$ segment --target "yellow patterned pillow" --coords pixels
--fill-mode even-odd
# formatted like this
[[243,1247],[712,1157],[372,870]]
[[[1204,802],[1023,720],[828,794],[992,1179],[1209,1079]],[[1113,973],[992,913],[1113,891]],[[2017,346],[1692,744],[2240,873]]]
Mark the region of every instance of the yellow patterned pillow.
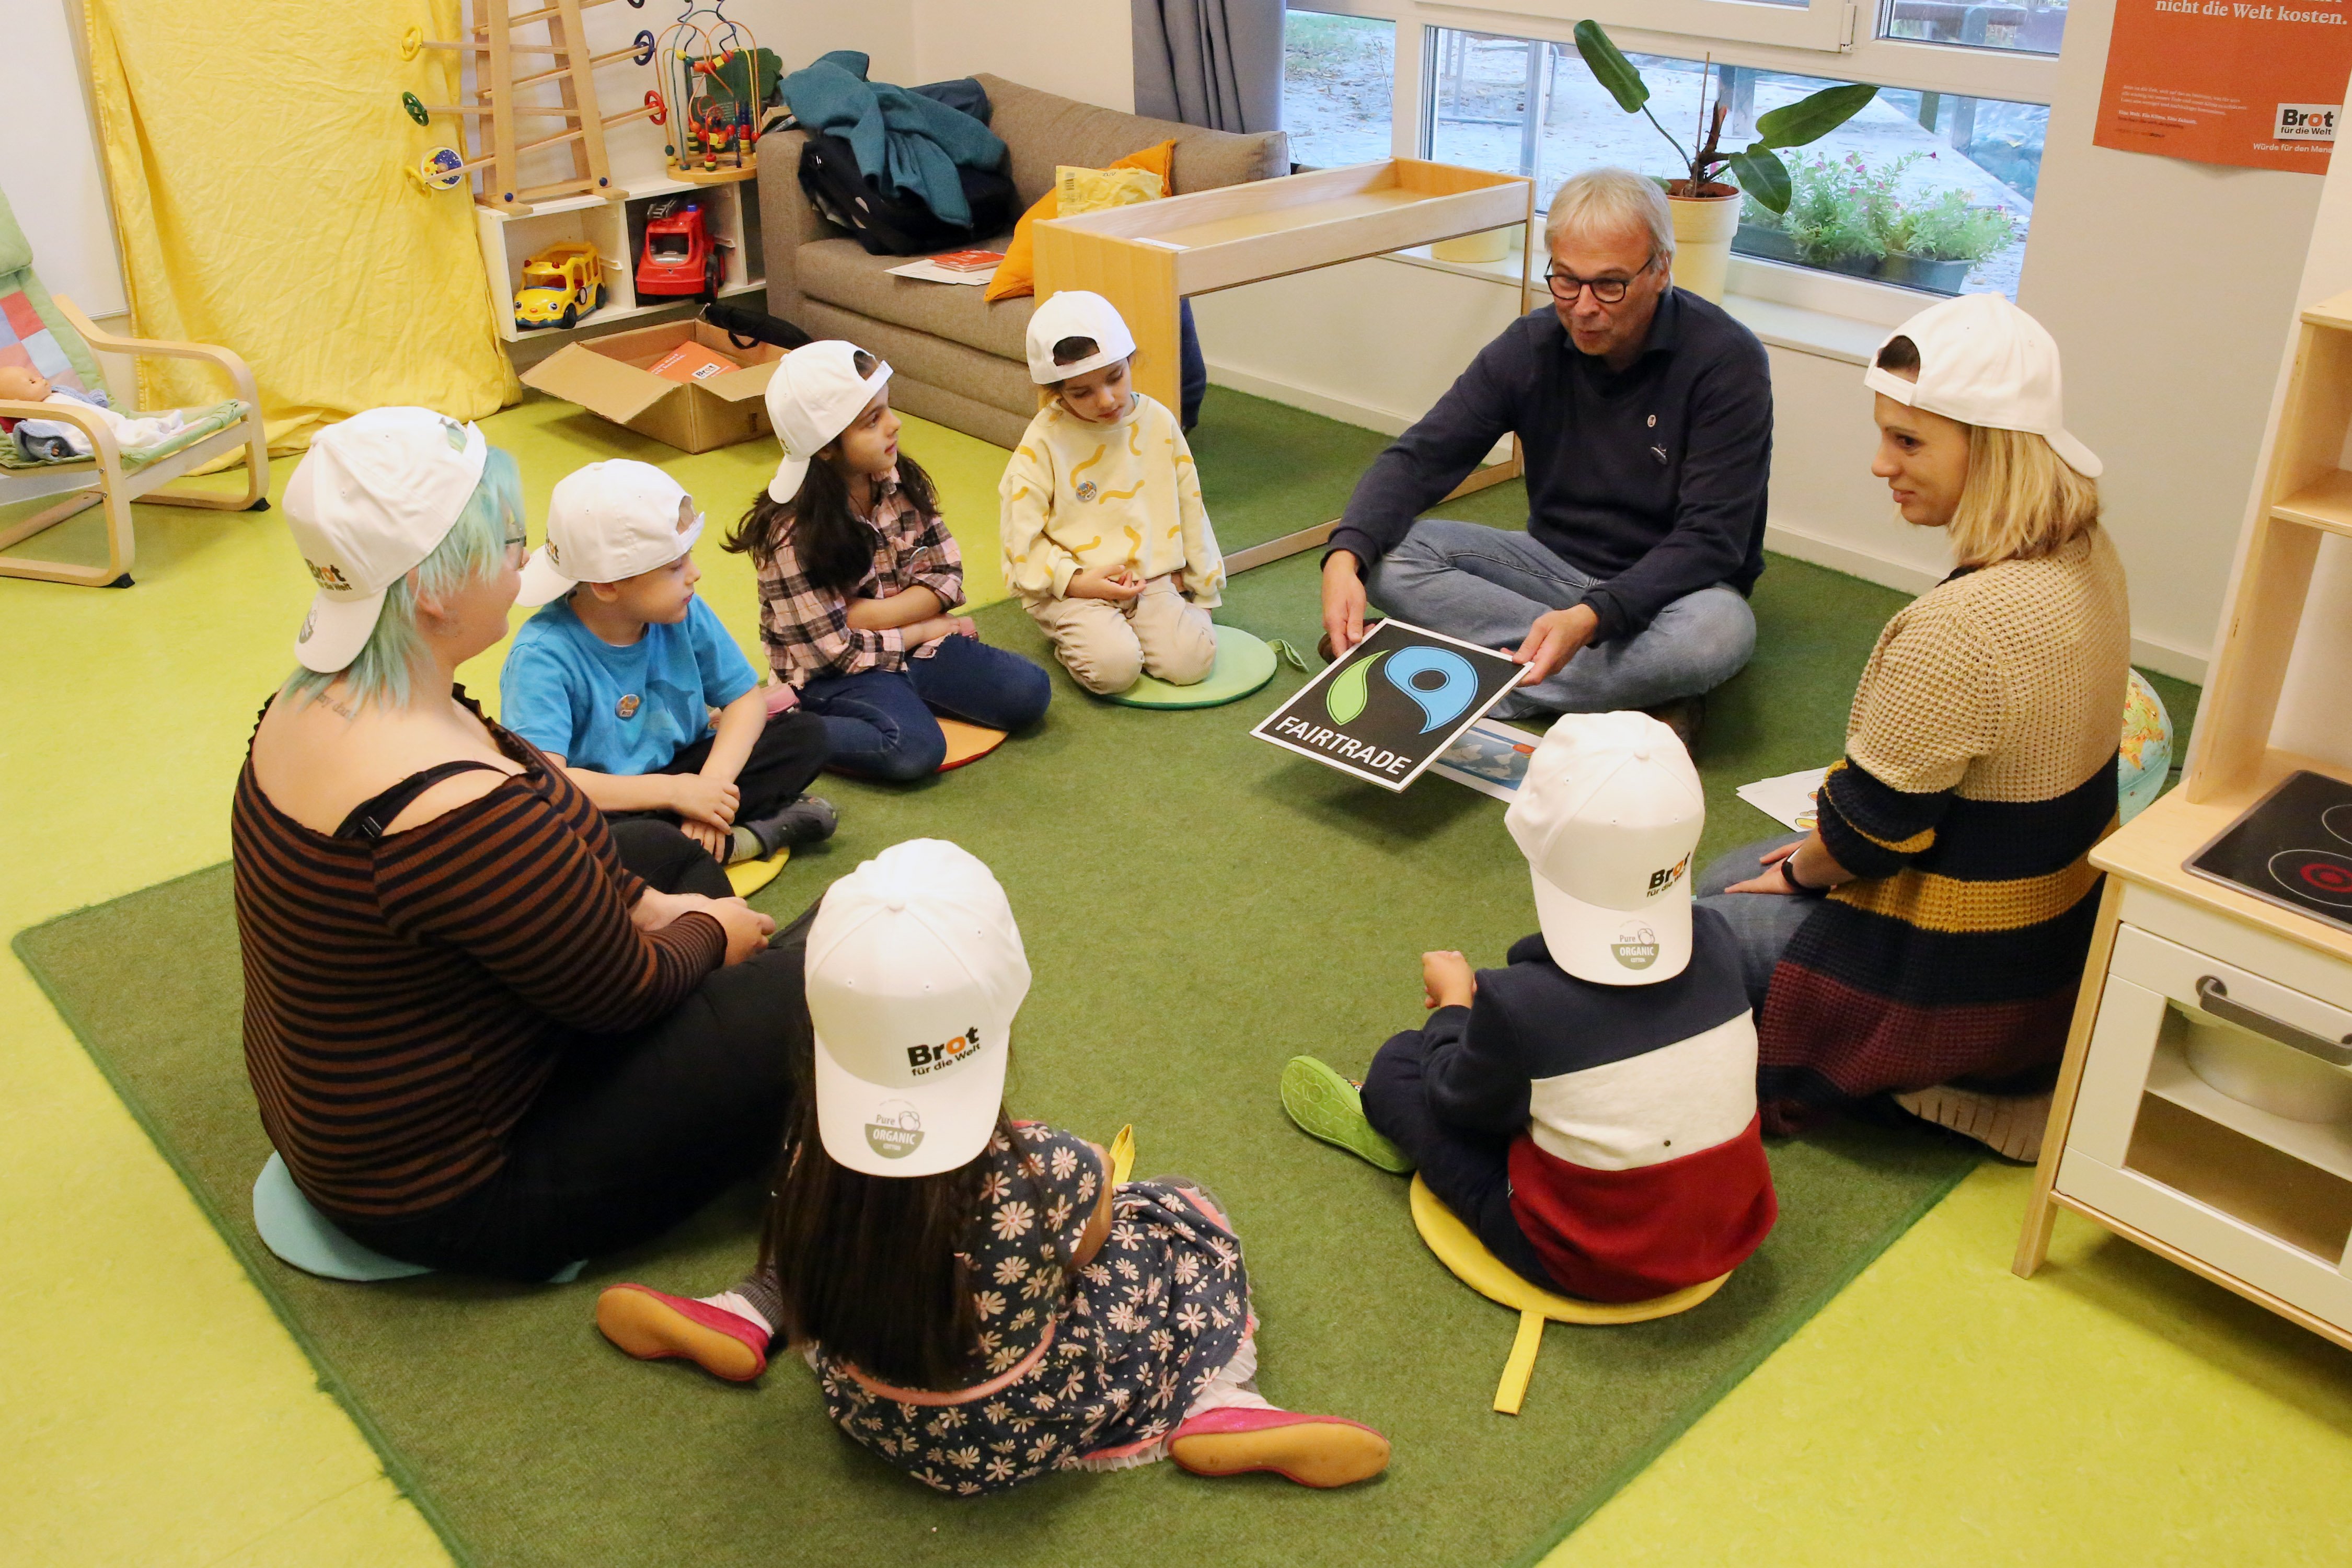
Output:
[[1073,166],[1057,166],[1055,183],[1058,216],[1074,216],[1156,199],[1164,194],[1164,181],[1159,174],[1146,169],[1100,169]]

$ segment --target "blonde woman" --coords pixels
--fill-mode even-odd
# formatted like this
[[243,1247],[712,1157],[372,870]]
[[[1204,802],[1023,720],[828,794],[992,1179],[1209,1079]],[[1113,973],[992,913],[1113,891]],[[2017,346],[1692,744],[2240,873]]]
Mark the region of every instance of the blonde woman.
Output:
[[1998,295],[1951,299],[1915,316],[1881,347],[1864,381],[1875,393],[1880,437],[1874,467],[1908,524],[1948,530],[1956,570],[1887,624],[1852,704],[1844,757],[1825,780],[1814,832],[1734,852],[1707,868],[1697,891],[1738,929],[1760,1028],[1759,1088],[1768,1130],[1794,1131],[1816,1110],[1890,1091],[1903,1107],[2021,1159],[2034,1158],[2090,936],[2100,878],[2086,855],[2116,823],[2118,731],[2128,665],[2129,623],[2124,571],[2099,521],[2098,459],[2063,428],[2057,346],[2038,322]]

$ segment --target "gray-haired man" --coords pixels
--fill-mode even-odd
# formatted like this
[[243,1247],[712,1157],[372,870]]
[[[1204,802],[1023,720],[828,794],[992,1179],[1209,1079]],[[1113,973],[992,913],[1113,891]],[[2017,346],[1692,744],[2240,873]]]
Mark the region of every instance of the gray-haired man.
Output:
[[[1698,721],[1696,699],[1745,667],[1756,635],[1746,595],[1761,570],[1771,428],[1771,393],[1766,354],[1756,338],[1718,307],[1671,285],[1672,217],[1655,183],[1622,169],[1597,168],[1570,178],[1554,199],[1547,231],[1552,306],[1520,318],[1487,345],[1433,410],[1378,457],[1358,485],[1323,563],[1322,619],[1335,652],[1361,639],[1367,598],[1401,619],[1513,653],[1532,673],[1496,711],[1503,715],[1655,708],[1687,738]],[[1422,515],[1471,472],[1501,437],[1516,431],[1524,447],[1530,518],[1526,534]]]

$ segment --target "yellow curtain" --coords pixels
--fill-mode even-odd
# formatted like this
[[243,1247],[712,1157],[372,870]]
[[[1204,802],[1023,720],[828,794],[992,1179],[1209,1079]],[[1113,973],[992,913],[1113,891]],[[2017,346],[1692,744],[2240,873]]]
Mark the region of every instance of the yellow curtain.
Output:
[[[469,419],[520,399],[520,390],[497,335],[467,190],[424,193],[404,175],[434,142],[456,139],[446,117],[419,128],[401,109],[403,91],[434,103],[456,101],[455,51],[431,51],[404,62],[399,42],[411,25],[437,38],[461,37],[460,0],[373,0],[358,5],[296,0],[211,4],[177,0],[85,0],[92,83],[136,331],[141,336],[221,344],[243,355],[257,374],[272,450],[299,449],[315,430],[371,405],[415,404]],[[188,361],[142,361],[140,394],[144,406],[200,405],[230,394]]]

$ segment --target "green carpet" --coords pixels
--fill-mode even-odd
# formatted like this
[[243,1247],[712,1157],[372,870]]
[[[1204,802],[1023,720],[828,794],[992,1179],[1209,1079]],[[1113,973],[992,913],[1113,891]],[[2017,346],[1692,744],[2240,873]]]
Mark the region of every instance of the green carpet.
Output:
[[[1183,1173],[1212,1184],[1234,1214],[1256,1291],[1265,1391],[1280,1403],[1356,1416],[1391,1435],[1396,1458],[1381,1481],[1326,1495],[1263,1477],[1207,1483],[1173,1469],[1057,1478],[1008,1497],[953,1502],[904,1480],[831,1430],[805,1371],[787,1361],[750,1389],[619,1356],[592,1328],[594,1291],[623,1278],[695,1294],[730,1284],[750,1255],[757,1193],[740,1191],[640,1255],[596,1259],[578,1284],[530,1290],[438,1277],[359,1288],[309,1279],[269,1258],[250,1227],[249,1187],[268,1152],[241,1068],[239,975],[227,868],[218,867],[21,932],[15,946],[414,1499],[462,1561],[488,1565],[772,1564],[780,1562],[1059,1563],[1100,1557],[1131,1568],[1281,1560],[1304,1567],[1528,1563],[1581,1521],[1826,1301],[1975,1163],[1972,1147],[1931,1132],[1844,1124],[1771,1150],[1782,1222],[1718,1296],[1689,1315],[1625,1329],[1549,1331],[1523,1415],[1488,1409],[1516,1321],[1446,1276],[1412,1233],[1404,1184],[1296,1132],[1274,1092],[1281,1062],[1300,1050],[1359,1069],[1383,1037],[1419,1019],[1418,952],[1453,946],[1488,964],[1536,921],[1499,803],[1433,777],[1394,797],[1245,735],[1306,678],[1285,667],[1265,690],[1228,708],[1163,713],[1093,701],[1056,672],[1055,707],[1040,727],[975,766],[911,787],[827,781],[843,826],[754,901],[788,918],[856,860],[917,834],[952,838],[991,863],[1010,892],[1037,979],[1018,1026],[1010,1108],[1104,1140],[1132,1121],[1143,1173]],[[1703,856],[1774,830],[1730,793],[1738,784],[1835,757],[1853,679],[1900,594],[1778,558],[1756,590],[1759,650],[1749,670],[1714,697],[1701,761],[1711,812]],[[1210,503],[1229,547],[1334,516],[1380,437],[1220,391],[1196,439]],[[1220,619],[1310,647],[1318,630],[1311,554],[1237,579]],[[1014,605],[980,612],[987,638],[1045,660],[1044,640]],[[1516,482],[1444,509],[1446,514],[1517,526],[1525,494]],[[2158,682],[2186,742],[2195,689]]]
[[[1132,1120],[1144,1173],[1184,1172],[1230,1200],[1256,1284],[1265,1390],[1279,1402],[1364,1418],[1392,1436],[1396,1462],[1379,1483],[1326,1495],[1263,1478],[1210,1484],[1172,1469],[1058,1479],[1003,1499],[950,1502],[908,1483],[831,1432],[803,1370],[785,1363],[752,1389],[722,1385],[680,1366],[630,1363],[597,1339],[589,1318],[595,1289],[622,1278],[698,1293],[730,1283],[749,1251],[755,1194],[738,1194],[642,1255],[597,1260],[575,1286],[527,1290],[440,1277],[361,1288],[313,1280],[275,1262],[251,1232],[247,1192],[268,1152],[240,1066],[238,973],[226,868],[205,871],[23,932],[16,946],[412,1494],[463,1561],[499,1565],[815,1561],[1055,1563],[1103,1554],[1137,1566],[1284,1558],[1297,1563],[1496,1563],[1532,1558],[1597,1506],[1870,1260],[1974,1163],[1969,1149],[1937,1136],[1849,1125],[1772,1150],[1783,1221],[1716,1300],[1686,1316],[1622,1330],[1550,1330],[1523,1416],[1488,1410],[1514,1320],[1451,1279],[1419,1246],[1406,1215],[1406,1186],[1291,1130],[1273,1092],[1281,1061],[1300,1049],[1360,1068],[1383,1036],[1418,1017],[1417,952],[1456,945],[1488,963],[1535,921],[1499,804],[1434,778],[1395,798],[1246,737],[1246,728],[1304,679],[1286,668],[1265,692],[1228,709],[1157,713],[1090,701],[1062,679],[1045,723],[982,764],[911,788],[831,783],[844,825],[831,846],[802,856],[759,902],[788,916],[855,860],[916,833],[954,838],[995,867],[1022,921],[1037,982],[1022,1016],[1009,1095],[1013,1109],[1103,1138]],[[1833,752],[1846,692],[1895,595],[1823,571],[1777,562],[1758,601],[1767,626],[1758,664],[1718,700],[1706,752],[1712,850],[1769,830],[1727,788]],[[1225,617],[1263,637],[1311,637],[1316,570],[1307,556],[1245,575],[1231,590]],[[990,639],[1044,657],[1027,616],[1007,605],[982,614]]]

